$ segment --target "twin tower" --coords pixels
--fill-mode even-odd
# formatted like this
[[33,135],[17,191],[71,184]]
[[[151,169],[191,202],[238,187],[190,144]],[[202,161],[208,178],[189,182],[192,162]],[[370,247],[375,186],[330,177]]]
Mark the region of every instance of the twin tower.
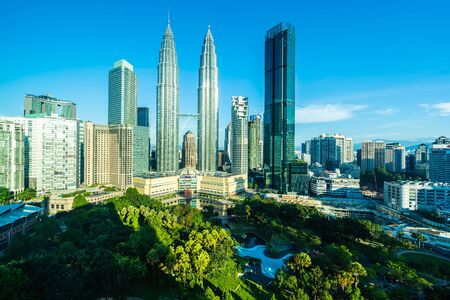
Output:
[[[178,171],[178,164],[179,160],[178,147],[179,130],[178,126],[179,101],[178,68],[176,48],[173,34],[169,22],[162,40],[159,56],[157,92],[156,155],[157,163],[157,171],[161,173],[174,173]],[[216,171],[217,161],[218,131],[218,73],[216,53],[213,37],[209,25],[203,44],[199,72],[198,101],[198,163],[197,167],[198,171],[211,172]]]

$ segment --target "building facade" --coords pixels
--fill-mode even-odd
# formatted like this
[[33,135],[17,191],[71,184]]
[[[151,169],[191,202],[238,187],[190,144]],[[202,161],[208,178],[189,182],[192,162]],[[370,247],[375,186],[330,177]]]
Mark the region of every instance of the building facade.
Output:
[[443,137],[439,137],[432,145],[429,151],[429,178],[431,182],[437,182],[450,183],[450,139]]
[[150,133],[148,127],[140,126],[135,126],[133,129],[133,174],[134,176],[147,173],[149,170],[149,143],[150,139],[149,135]]
[[150,128],[150,111],[148,107],[138,107],[137,110],[137,125],[140,126]]
[[364,141],[361,146],[361,173],[372,171],[377,168],[383,168],[385,165],[385,142],[381,141]]
[[199,184],[198,189],[198,194],[202,196],[213,196],[223,198],[227,198],[234,195],[239,194],[243,192],[247,189],[248,182],[248,178],[247,173],[243,174],[231,174],[223,172],[217,172],[211,175],[207,174],[197,176]]
[[125,60],[123,59],[114,63],[113,68],[109,73],[108,104],[108,124],[120,125],[121,124],[126,124],[135,126],[137,123],[137,77],[133,70],[133,66]]
[[406,150],[404,146],[402,146],[398,143],[387,143],[385,149],[385,167],[387,171],[392,172],[396,172],[398,173],[405,172],[406,168]]
[[170,194],[174,194],[178,192],[178,183],[179,177],[178,175],[168,176],[160,176],[156,174],[151,174],[143,176],[135,177],[134,176],[133,181],[134,187],[142,194],[147,195],[153,197],[157,197],[166,195]]
[[24,116],[29,116],[36,115],[47,116],[56,115],[63,118],[70,119],[76,119],[76,104],[68,100],[62,100],[48,95],[44,95],[36,96],[38,95],[26,94],[24,102]]
[[421,209],[422,210],[429,210],[446,209],[450,208],[450,185],[447,183],[438,183],[414,181],[400,181],[396,182],[384,182],[384,204],[389,207],[397,210],[404,211]]
[[224,150],[229,160],[231,161],[232,149],[232,123],[230,122],[225,129],[224,146]]
[[416,159],[415,162],[418,164],[424,163],[428,163],[429,157],[429,150],[427,145],[422,143],[418,147],[415,151],[415,155]]
[[334,134],[332,135],[323,133],[319,136],[314,138],[311,140],[304,143],[304,147],[305,153],[311,155],[311,163],[318,163],[328,170],[333,170],[340,167],[344,163],[350,163],[354,161],[354,157],[353,140],[340,134]]
[[342,198],[362,198],[362,195],[360,191],[359,183],[359,179],[341,178],[334,178],[316,177],[314,176],[310,178],[310,190],[313,195],[320,196],[326,196]]
[[5,187],[14,193],[22,192],[24,189],[24,130],[22,125],[9,120],[2,120],[0,117],[0,187]]
[[218,74],[217,59],[214,40],[209,26],[202,47],[202,52],[200,60],[198,98],[198,112],[199,116],[198,121],[198,170],[203,171],[212,172],[216,171],[217,164],[218,132]]
[[232,123],[232,171],[235,174],[243,174],[248,172],[248,98],[240,96],[233,96],[232,99],[231,115]]
[[191,131],[187,131],[184,136],[183,138],[182,153],[182,164],[184,168],[193,168],[195,169],[197,164],[197,160],[196,156],[197,154],[196,143],[196,139],[195,135]]
[[85,185],[89,186],[101,184],[112,184],[124,190],[133,185],[133,141],[134,137],[132,125],[98,125],[91,122],[85,122],[84,147],[85,159],[84,163]]
[[293,25],[281,23],[267,31],[265,39],[265,99],[264,122],[264,169],[266,186],[284,192],[288,191],[288,166],[295,158],[294,150],[295,140],[295,29]]
[[42,208],[35,206],[22,203],[15,203],[12,204],[0,206],[0,251],[4,250],[7,247],[14,241],[17,237],[29,234],[32,230],[37,221],[38,217],[42,214]]
[[259,115],[251,115],[248,124],[248,161],[249,159],[248,165],[249,169],[258,170],[262,169],[263,165],[263,126],[262,117]]
[[173,33],[169,23],[164,33],[159,54],[157,94],[156,146],[156,153],[157,171],[161,173],[174,173],[178,171],[178,126],[179,98],[178,75],[178,68],[176,47]]
[[67,119],[53,115],[49,117],[40,117],[37,115],[28,115],[31,117],[4,117],[0,119],[20,124],[23,128],[24,132],[24,170],[25,186],[34,189],[39,193],[49,192],[55,190],[64,190],[77,188],[80,184],[80,157],[79,153],[80,147],[80,129],[82,125],[80,121],[71,119]]

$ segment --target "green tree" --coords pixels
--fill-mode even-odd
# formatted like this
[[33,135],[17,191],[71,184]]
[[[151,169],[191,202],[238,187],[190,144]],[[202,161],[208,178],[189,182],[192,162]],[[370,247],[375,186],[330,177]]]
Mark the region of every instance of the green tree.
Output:
[[308,268],[311,266],[311,259],[309,255],[303,252],[301,252],[291,257],[287,263],[287,266],[293,271],[298,274],[301,270]]
[[0,187],[0,204],[8,203],[6,202],[11,199],[12,199],[12,194],[10,190],[4,187]]
[[18,200],[29,200],[35,198],[37,194],[36,195],[36,190],[35,190],[31,188],[26,188],[25,190],[17,194],[17,196],[16,196]]

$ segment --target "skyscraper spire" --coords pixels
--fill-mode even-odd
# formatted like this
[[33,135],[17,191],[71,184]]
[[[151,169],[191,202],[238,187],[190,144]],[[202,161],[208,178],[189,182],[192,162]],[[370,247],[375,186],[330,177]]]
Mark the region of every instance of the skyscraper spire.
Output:
[[170,27],[170,7],[168,7],[168,27]]
[[198,169],[201,171],[212,172],[216,171],[217,165],[218,131],[218,76],[217,59],[213,37],[209,26],[204,40],[200,62],[198,96],[198,111],[199,115],[198,124]]
[[165,31],[161,45],[159,56],[157,92],[157,126],[156,124],[157,136],[156,140],[157,168],[158,172],[165,173],[175,173],[178,169],[178,120],[179,100],[177,55],[173,33],[170,27],[170,18],[168,18],[168,25]]

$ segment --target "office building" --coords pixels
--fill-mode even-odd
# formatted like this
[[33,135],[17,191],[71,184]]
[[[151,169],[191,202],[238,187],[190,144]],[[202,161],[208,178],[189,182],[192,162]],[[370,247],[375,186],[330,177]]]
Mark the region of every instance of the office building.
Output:
[[439,137],[431,146],[429,150],[429,178],[431,182],[435,182],[450,183],[450,139],[443,137]]
[[344,178],[336,178],[318,177],[314,176],[310,178],[310,190],[313,195],[318,196],[326,196],[342,198],[362,198],[362,195],[360,191],[359,181],[358,179]]
[[116,124],[114,125],[126,124],[135,126],[137,123],[137,77],[133,70],[133,66],[128,62],[123,59],[114,63],[113,68],[109,73],[108,105],[108,124]]
[[415,151],[415,155],[416,159],[415,160],[417,164],[422,163],[427,163],[429,158],[429,150],[427,145],[422,143],[418,147]]
[[103,184],[112,184],[124,190],[132,186],[133,174],[133,141],[134,137],[132,125],[100,125],[89,122],[85,122],[84,147],[85,159],[84,163],[85,185],[88,186]]
[[149,133],[150,135],[149,128],[144,126],[135,126],[133,129],[133,174],[134,176],[147,173],[149,170],[149,142],[150,140]]
[[169,21],[168,25],[164,33],[159,54],[157,93],[157,111],[156,134],[156,151],[157,171],[161,173],[174,173],[178,171],[178,123],[179,101],[178,72],[178,68],[176,47],[173,33]]
[[212,196],[222,198],[227,198],[234,195],[239,194],[243,192],[247,189],[248,182],[248,178],[247,173],[243,174],[231,174],[223,172],[216,172],[213,174],[210,173],[206,174],[202,174],[197,176],[198,184],[198,194],[201,196]]
[[400,211],[417,210],[423,210],[450,209],[450,185],[447,183],[436,183],[421,181],[399,181],[395,182],[384,182],[384,204],[389,207]]
[[377,168],[384,168],[385,164],[385,142],[381,141],[364,141],[361,146],[361,173],[372,171]]
[[150,128],[150,111],[148,107],[138,107],[137,110],[137,125],[139,126],[146,127]]
[[235,174],[243,174],[248,172],[248,98],[240,96],[233,96],[232,99],[231,115],[232,123],[232,171]]
[[279,191],[283,193],[289,190],[288,185],[288,164],[294,160],[295,130],[295,29],[293,25],[280,23],[267,31],[265,39],[265,100],[264,123],[264,170],[266,186]]
[[[150,111],[148,107],[138,107],[137,125],[141,127],[147,127],[148,135],[148,152],[147,163],[148,167],[147,172],[151,169],[150,163],[151,165],[151,148],[150,127]],[[138,149],[135,150],[139,151]]]
[[302,195],[308,195],[309,185],[308,163],[304,161],[299,160],[289,163],[289,192],[295,192]]
[[224,150],[226,154],[230,161],[231,162],[232,144],[232,123],[230,122],[225,129],[224,146]]
[[49,192],[55,190],[61,190],[74,189],[79,187],[80,181],[79,167],[80,161],[79,151],[80,147],[80,130],[81,122],[77,120],[67,119],[53,115],[49,117],[38,117],[38,115],[28,115],[31,117],[2,117],[0,120],[5,120],[20,124],[24,130],[24,169],[25,187],[33,188],[39,193]]
[[263,165],[263,126],[262,117],[259,115],[251,115],[248,124],[248,157],[249,161],[248,165],[249,169],[258,170],[262,169]]
[[405,172],[406,168],[406,150],[404,146],[402,146],[398,143],[387,143],[385,147],[385,167],[388,172],[393,172],[400,173]]
[[158,197],[171,194],[174,194],[178,192],[178,185],[179,175],[163,176],[157,173],[150,174],[139,176],[133,178],[133,186],[137,189],[139,193],[153,197]]
[[209,25],[204,41],[200,61],[198,96],[198,112],[199,116],[198,121],[198,170],[203,171],[212,172],[216,171],[217,164],[218,130],[218,76],[217,59],[214,41]]
[[24,190],[24,130],[22,125],[13,121],[0,119],[0,187],[4,187],[15,193],[20,192]]
[[63,118],[70,119],[76,119],[76,104],[68,100],[64,100],[53,97],[49,95],[44,95],[36,96],[38,95],[26,94],[24,102],[24,116],[34,116],[32,115],[47,116],[56,115]]
[[183,137],[182,152],[182,166],[185,168],[194,168],[195,170],[197,163],[197,158],[196,139],[195,135],[191,131],[187,131],[184,135]]

